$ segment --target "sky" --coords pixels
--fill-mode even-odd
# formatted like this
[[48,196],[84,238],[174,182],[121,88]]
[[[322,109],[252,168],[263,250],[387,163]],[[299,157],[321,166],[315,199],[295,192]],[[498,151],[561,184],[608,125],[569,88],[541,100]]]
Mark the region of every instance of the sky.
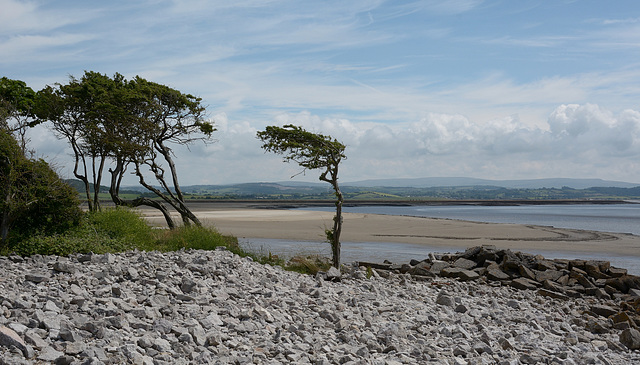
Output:
[[[281,156],[263,153],[255,133],[269,125],[297,124],[312,132],[330,135],[345,144],[347,158],[340,166],[340,182],[382,178],[469,177],[490,179],[593,178],[640,183],[640,2],[636,0],[601,1],[597,0],[432,0],[414,1],[352,0],[348,1],[250,0],[122,0],[107,1],[0,0],[0,76],[22,80],[35,90],[81,76],[85,70],[111,75],[119,73],[129,78],[139,76],[203,98],[208,118],[217,125],[213,143],[174,149],[182,185],[285,181],[302,170],[295,164],[283,164]],[[61,174],[71,177],[71,150],[43,126],[30,131],[31,148],[59,168]],[[293,178],[298,181],[317,181],[320,171],[308,171]]]

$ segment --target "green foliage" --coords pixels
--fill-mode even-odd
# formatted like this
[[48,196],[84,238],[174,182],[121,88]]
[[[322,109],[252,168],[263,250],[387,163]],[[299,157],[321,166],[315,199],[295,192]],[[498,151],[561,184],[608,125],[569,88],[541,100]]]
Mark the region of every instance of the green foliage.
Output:
[[286,270],[292,271],[304,274],[316,275],[320,271],[327,271],[331,266],[331,262],[326,258],[320,256],[314,255],[309,256],[296,256],[290,259],[284,266]]
[[373,276],[373,268],[372,270],[371,266],[367,266],[366,273],[366,278],[369,279]]
[[37,235],[20,242],[8,249],[3,250],[2,254],[17,254],[23,256],[30,256],[35,254],[48,255],[56,255],[65,256],[76,253],[87,253],[92,252],[98,254],[110,252],[120,252],[133,249],[133,245],[121,239],[109,238],[108,236],[98,234],[89,227],[84,229],[78,230],[60,235],[46,236],[48,235]]
[[307,169],[324,169],[319,178],[322,181],[330,183],[334,190],[336,213],[332,230],[325,230],[327,238],[332,247],[332,255],[333,265],[338,268],[340,264],[340,236],[343,222],[341,212],[344,199],[338,184],[338,171],[341,160],[347,157],[344,153],[345,145],[329,136],[309,132],[300,127],[292,125],[286,125],[282,127],[269,126],[263,131],[257,133],[257,137],[263,141],[262,148],[266,151],[284,155],[284,162],[294,161],[304,168],[303,172]]
[[174,230],[156,230],[148,226],[142,216],[136,212],[127,208],[118,208],[84,213],[80,225],[61,234],[48,235],[40,234],[29,237],[8,248],[0,249],[0,255],[16,254],[28,257],[36,254],[65,256],[78,253],[114,253],[132,250],[155,250],[163,252],[185,249],[213,250],[221,246],[242,257],[249,257],[258,263],[280,266],[287,270],[313,275],[320,271],[327,271],[332,264],[328,259],[317,255],[299,255],[287,260],[271,254],[265,255],[257,255],[244,250],[238,244],[237,238],[219,234],[215,229],[198,226],[181,227]]
[[[39,119],[51,122],[57,137],[67,140],[74,152],[75,159],[74,174],[84,184],[84,194],[90,210],[100,210],[99,191],[106,165],[112,162],[109,191],[112,201],[117,205],[134,207],[144,205],[152,206],[166,213],[165,202],[179,212],[185,225],[191,222],[200,225],[199,221],[186,206],[179,186],[176,166],[173,160],[171,144],[188,145],[196,141],[209,139],[215,128],[205,117],[205,109],[200,98],[138,77],[128,80],[118,73],[112,77],[87,70],[80,79],[71,77],[68,83],[45,88],[38,93],[36,113]],[[161,198],[163,202],[150,200],[145,197],[127,200],[120,196],[120,184],[127,171],[132,172],[138,177],[139,183],[154,194]],[[175,226],[169,214],[165,214],[169,228]],[[148,182],[146,175],[150,175],[157,183]],[[91,195],[91,185],[95,189]]]
[[342,159],[347,157],[344,155],[345,145],[330,137],[320,134],[309,132],[298,126],[290,125],[286,125],[282,127],[269,126],[263,131],[257,133],[258,138],[263,141],[262,148],[266,151],[284,155],[284,162],[294,161],[302,167],[306,169],[316,169],[337,166]]
[[61,180],[44,160],[31,160],[26,158],[14,138],[4,130],[0,130],[0,183],[2,194],[0,201],[0,214],[2,218],[1,225],[3,234],[2,239],[4,245],[23,240],[34,234],[43,234],[48,235],[59,234],[77,225],[81,216],[77,191]]
[[51,255],[67,255],[75,253],[94,253],[119,252],[136,249],[141,250],[157,250],[163,252],[182,249],[197,249],[210,250],[223,246],[243,256],[249,255],[239,248],[236,237],[222,236],[214,229],[195,226],[185,227],[170,231],[152,229],[146,222],[143,217],[133,210],[125,207],[85,213],[79,226],[69,230],[62,234],[49,235],[39,234],[28,238],[0,251],[1,254],[14,253],[25,256],[36,254]]
[[34,107],[36,97],[36,93],[22,81],[9,79],[3,76],[0,80],[0,126],[7,123],[5,122],[11,118],[17,119],[21,117],[28,117],[31,113]]
[[232,249],[237,248],[237,240],[233,237],[220,235],[215,229],[198,226],[185,226],[172,230],[163,232],[156,243],[152,246],[144,247],[147,249],[153,249],[161,251],[173,251],[181,249],[191,249],[212,250],[222,246]]
[[91,212],[87,213],[87,224],[94,229],[100,235],[113,239],[125,241],[134,247],[139,248],[152,245],[155,241],[154,236],[155,234],[152,229],[136,211],[127,208],[117,207],[118,208],[104,209],[99,212]]
[[67,255],[75,253],[86,253],[91,252],[99,254],[109,252],[119,252],[150,245],[154,239],[152,230],[146,224],[142,218],[134,212],[126,209],[106,209],[99,212],[91,212],[85,213],[79,226],[62,234],[49,235],[41,234],[30,237],[11,246],[7,251],[24,256],[36,254],[51,255]]

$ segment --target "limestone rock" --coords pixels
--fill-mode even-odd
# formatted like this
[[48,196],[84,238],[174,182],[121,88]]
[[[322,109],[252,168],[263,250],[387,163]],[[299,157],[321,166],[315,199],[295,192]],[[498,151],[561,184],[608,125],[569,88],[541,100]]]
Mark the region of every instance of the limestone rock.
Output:
[[456,267],[448,267],[441,270],[440,275],[443,277],[456,278],[460,276],[460,274],[464,269]]
[[618,310],[606,305],[601,305],[597,304],[599,305],[594,305],[590,307],[590,310],[594,313],[600,316],[607,318],[614,315],[618,313]]
[[459,272],[458,276],[460,280],[465,281],[475,280],[479,278],[480,276],[479,272],[467,270],[463,270]]
[[557,299],[566,300],[570,299],[569,298],[568,296],[559,292],[546,289],[539,289],[537,292],[539,295]]
[[[500,364],[547,362],[551,364],[640,364],[640,351],[629,351],[639,324],[640,300],[633,295],[634,278],[620,276],[621,283],[629,287],[625,294],[606,283],[613,278],[611,269],[598,263],[597,270],[612,277],[603,280],[588,275],[597,266],[584,260],[548,260],[538,256],[485,246],[471,248],[460,254],[431,255],[427,262],[372,264],[371,275],[357,265],[351,270],[347,264],[340,282],[319,281],[314,277],[285,271],[282,268],[259,264],[228,251],[128,252],[108,255],[36,256],[30,258],[0,258],[0,323],[26,341],[26,352],[14,345],[0,346],[0,362],[9,364],[54,363],[54,364],[143,364],[240,363],[372,364],[447,363],[447,364]],[[462,258],[475,262],[475,269],[449,268],[450,264]],[[444,271],[444,277],[411,276],[414,270]],[[536,280],[521,277],[512,265],[522,265],[533,273]],[[596,287],[587,289],[578,283],[579,274]],[[41,273],[43,280],[25,281],[26,274]],[[56,262],[72,265],[75,272],[61,271]],[[479,275],[475,281],[463,281],[464,275]],[[510,285],[533,288],[535,291],[520,291]],[[617,312],[607,318],[595,313],[612,313],[603,306]]]
[[525,278],[518,278],[511,281],[510,285],[515,288],[523,290],[533,290],[537,289],[540,284],[532,280]]
[[632,350],[636,350],[640,349],[640,331],[630,328],[622,331],[619,337],[621,343],[628,348]]
[[454,262],[453,261],[453,266],[456,267],[468,270],[470,270],[476,267],[478,265],[474,261],[467,259],[461,257]]
[[331,281],[340,281],[342,276],[339,270],[333,266],[331,266],[331,268],[327,271],[326,276],[326,280]]
[[440,275],[442,270],[450,266],[447,262],[439,260],[434,260],[436,261],[433,261],[429,270],[431,272],[437,275]]
[[456,304],[452,297],[441,291],[436,300],[437,304],[445,306],[452,307]]
[[0,326],[0,345],[7,347],[15,346],[17,348],[26,356],[28,351],[26,343],[24,341],[16,332],[9,328],[4,326]]
[[488,269],[486,274],[487,278],[488,279],[494,281],[501,281],[510,279],[510,276],[498,268],[494,268],[496,269]]

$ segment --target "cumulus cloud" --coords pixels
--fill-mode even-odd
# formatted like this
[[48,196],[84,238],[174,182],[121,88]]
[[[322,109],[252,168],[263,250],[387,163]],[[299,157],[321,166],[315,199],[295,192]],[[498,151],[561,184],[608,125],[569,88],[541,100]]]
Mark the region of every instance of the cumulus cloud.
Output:
[[[323,117],[309,112],[277,114],[271,121],[259,120],[235,121],[223,112],[211,116],[218,129],[214,135],[216,143],[192,145],[189,150],[181,148],[176,149],[178,167],[183,184],[223,184],[227,183],[287,180],[302,170],[294,163],[284,164],[280,156],[263,152],[255,133],[270,124],[281,125],[292,123],[314,132],[333,136],[347,145],[346,156],[341,172],[341,181],[350,181],[374,178],[436,176],[463,176],[500,179],[555,177],[595,177],[640,183],[640,163],[633,157],[640,155],[640,111],[630,109],[615,113],[593,104],[564,104],[554,108],[542,127],[530,127],[514,116],[481,122],[462,115],[430,113],[418,121],[401,125],[389,125],[377,122],[361,122],[340,118]],[[40,154],[51,153],[59,163],[69,156],[69,151],[62,152],[61,143],[51,144],[51,136],[41,130],[31,138],[37,150],[39,145],[50,146]],[[295,178],[300,181],[317,181],[317,173],[310,172]]]
[[[297,123],[312,131],[333,135],[347,145],[349,157],[342,172],[344,180],[380,177],[450,176],[455,175],[500,178],[561,176],[612,177],[622,180],[640,181],[637,171],[639,112],[628,108],[636,105],[640,89],[640,70],[631,55],[639,42],[638,19],[616,20],[616,8],[596,12],[590,22],[577,17],[572,3],[533,6],[540,12],[531,12],[528,5],[485,4],[480,0],[436,0],[393,2],[380,0],[326,1],[302,5],[288,0],[194,1],[178,0],[119,2],[117,7],[84,3],[0,0],[0,55],[0,64],[8,77],[22,79],[36,90],[46,83],[63,82],[69,74],[79,77],[85,69],[142,77],[203,97],[219,128],[213,144],[191,146],[191,151],[176,149],[182,175],[187,183],[213,183],[284,179],[299,171],[294,164],[282,164],[280,157],[263,153],[254,133],[269,124]],[[546,17],[552,9],[562,27],[543,28],[540,13]],[[59,148],[35,137],[44,152],[60,155]],[[494,27],[483,27],[488,16],[504,20]]]
[[[524,124],[515,116],[483,122],[473,121],[462,115],[430,114],[418,121],[401,126],[378,123],[361,123],[335,118],[322,118],[307,112],[295,114],[282,114],[276,117],[276,124],[294,123],[316,132],[333,136],[346,143],[348,159],[343,170],[343,179],[354,180],[373,177],[412,176],[473,176],[489,178],[513,178],[563,176],[594,176],[631,181],[640,181],[640,172],[620,170],[620,166],[639,166],[627,157],[640,154],[640,111],[626,110],[617,114],[592,104],[558,106],[548,117],[545,127],[532,127]],[[276,177],[268,172],[266,176]]]

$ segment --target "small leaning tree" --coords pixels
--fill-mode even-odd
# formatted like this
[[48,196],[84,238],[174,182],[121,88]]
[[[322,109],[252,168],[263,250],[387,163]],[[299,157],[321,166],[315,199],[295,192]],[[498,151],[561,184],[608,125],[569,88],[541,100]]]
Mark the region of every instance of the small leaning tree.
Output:
[[329,136],[309,132],[298,126],[286,125],[282,127],[269,126],[263,131],[257,133],[257,137],[263,142],[262,148],[266,151],[284,155],[284,162],[294,161],[304,169],[301,173],[309,169],[324,169],[319,178],[321,181],[325,181],[331,184],[334,190],[336,198],[336,214],[333,219],[333,227],[325,231],[328,240],[331,245],[333,266],[339,269],[341,248],[340,239],[342,228],[342,207],[344,199],[338,184],[338,170],[340,161],[347,158],[344,153],[345,145]]

